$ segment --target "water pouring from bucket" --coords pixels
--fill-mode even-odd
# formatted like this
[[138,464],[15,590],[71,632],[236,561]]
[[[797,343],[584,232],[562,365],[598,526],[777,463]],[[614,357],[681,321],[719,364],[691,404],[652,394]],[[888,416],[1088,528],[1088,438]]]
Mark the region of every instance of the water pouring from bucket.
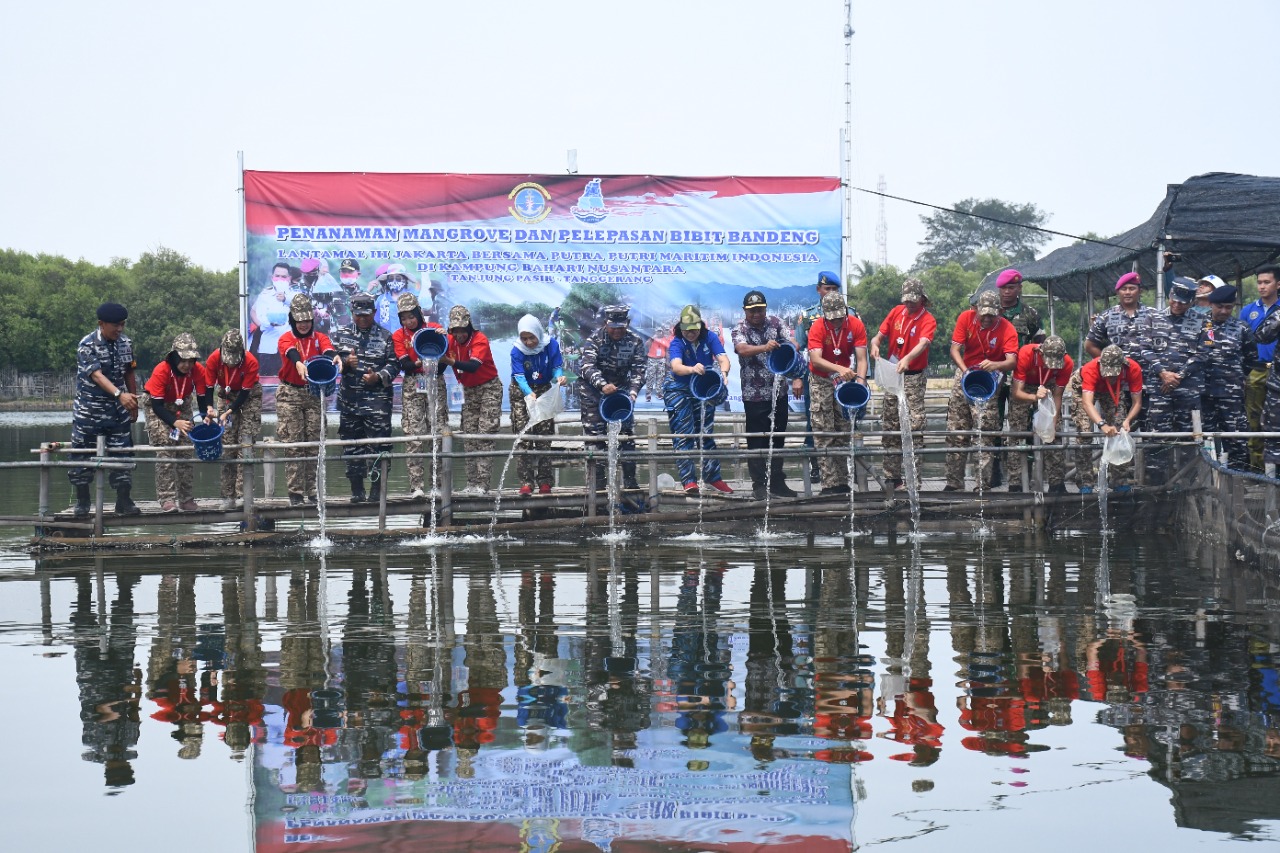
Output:
[[838,384],[835,388],[834,395],[836,400],[848,415],[852,416],[863,410],[870,400],[870,391],[867,386],[855,381],[846,381]]
[[627,392],[619,391],[601,397],[598,408],[600,416],[606,423],[621,423],[632,417],[633,411],[633,402]]
[[324,356],[316,356],[307,360],[306,364],[308,388],[313,395],[324,398],[335,392],[338,373],[338,367],[330,357]]
[[416,332],[412,339],[412,345],[419,358],[424,360],[433,359],[438,359],[448,350],[448,335],[439,329],[424,327]]
[[724,392],[724,379],[720,372],[715,370],[707,370],[701,374],[692,374],[690,381],[690,392],[698,400],[704,402],[712,402]]
[[989,402],[994,396],[1000,386],[1001,375],[997,372],[976,369],[972,369],[965,372],[961,381],[962,390],[969,401],[976,404]]
[[769,370],[775,374],[791,379],[803,378],[807,372],[808,368],[807,359],[792,343],[780,342],[778,347],[768,353],[766,361]]

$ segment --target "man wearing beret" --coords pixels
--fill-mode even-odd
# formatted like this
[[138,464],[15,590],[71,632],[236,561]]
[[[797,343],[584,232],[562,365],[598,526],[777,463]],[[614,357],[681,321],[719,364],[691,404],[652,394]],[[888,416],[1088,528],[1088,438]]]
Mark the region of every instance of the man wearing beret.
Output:
[[[1160,389],[1161,375],[1165,370],[1165,353],[1170,335],[1170,327],[1166,317],[1152,307],[1140,305],[1141,280],[1138,273],[1130,272],[1119,277],[1115,286],[1118,304],[1096,316],[1086,338],[1085,349],[1090,356],[1097,357],[1107,345],[1115,344],[1141,368],[1144,382],[1143,400],[1148,400]],[[1144,416],[1141,428],[1151,431],[1162,431],[1168,427],[1162,410],[1158,409],[1153,412],[1155,418]]]
[[[1245,376],[1258,365],[1256,341],[1252,331],[1246,324],[1233,316],[1237,288],[1226,284],[1209,295],[1210,320],[1205,327],[1201,342],[1205,357],[1204,365],[1205,381],[1201,402],[1204,431],[1247,432],[1248,428],[1244,399]],[[1234,470],[1248,470],[1249,460],[1247,439],[1221,439],[1219,446],[1227,452],[1229,467]]]
[[[1019,271],[1013,268],[1002,271],[997,277],[996,290],[1000,298],[1000,316],[1008,320],[1017,332],[1019,349],[1043,337],[1039,312],[1033,307],[1022,303],[1023,277]],[[997,397],[997,419],[999,424],[1005,424],[1006,414],[1011,414],[1016,407],[1011,402],[1011,386],[1009,382],[1002,382],[998,390]],[[1004,483],[1003,454],[996,454],[993,461],[992,486],[998,486]],[[996,446],[1004,446],[1003,436],[996,436],[994,442]],[[1010,488],[1014,490],[1016,484],[1011,483]]]
[[[108,302],[97,309],[98,329],[81,339],[77,352],[76,394],[73,409],[72,448],[95,448],[97,435],[105,436],[108,453],[117,456],[116,452],[133,447],[132,425],[138,418],[137,385],[135,375],[136,361],[131,340],[123,333],[128,313],[123,305]],[[137,516],[141,511],[130,498],[131,469],[111,469],[108,482],[117,492],[115,513],[122,516]],[[94,476],[91,467],[69,469],[68,478],[76,490],[75,517],[87,517],[90,512],[90,484]],[[132,454],[117,454],[122,458]]]

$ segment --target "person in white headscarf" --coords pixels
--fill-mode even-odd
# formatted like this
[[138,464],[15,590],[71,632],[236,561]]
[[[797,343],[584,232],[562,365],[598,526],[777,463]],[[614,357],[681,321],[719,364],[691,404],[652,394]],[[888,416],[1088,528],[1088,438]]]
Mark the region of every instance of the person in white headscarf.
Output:
[[[513,433],[520,434],[527,428],[531,434],[554,435],[554,419],[546,419],[530,427],[529,405],[546,393],[561,393],[560,389],[566,382],[563,361],[557,340],[548,336],[541,322],[531,314],[526,314],[518,321],[518,338],[511,351],[511,382],[509,392]],[[522,484],[520,490],[522,496],[532,495],[536,487],[539,494],[549,494],[552,487],[552,466],[550,456],[531,457],[526,455],[519,458],[518,471]],[[543,449],[547,447],[534,444],[534,449]]]

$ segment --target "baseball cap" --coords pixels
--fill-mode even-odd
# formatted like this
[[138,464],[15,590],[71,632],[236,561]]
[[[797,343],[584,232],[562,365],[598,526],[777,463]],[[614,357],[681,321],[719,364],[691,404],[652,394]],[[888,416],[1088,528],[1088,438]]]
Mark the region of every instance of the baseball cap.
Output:
[[762,308],[767,307],[766,299],[763,293],[758,290],[750,290],[744,297],[743,304],[743,308]]
[[1050,335],[1040,346],[1040,352],[1046,368],[1057,370],[1065,367],[1066,351],[1065,342],[1060,336]]
[[605,320],[605,324],[607,328],[625,328],[629,323],[629,306],[619,304],[606,306],[602,309]]
[[998,316],[1000,313],[1000,298],[998,294],[995,290],[987,290],[980,294],[977,301],[976,314],[978,317],[987,316]]
[[172,351],[177,354],[179,359],[199,359],[200,355],[197,343],[193,335],[187,332],[184,332],[177,335],[173,342]]
[[1106,347],[1099,356],[1099,370],[1102,376],[1111,377],[1118,376],[1124,368],[1126,361],[1126,357],[1119,346],[1113,344]]
[[245,352],[245,342],[242,333],[236,329],[230,329],[223,335],[220,345],[220,356],[222,361],[229,366],[237,366],[244,360]]
[[357,294],[351,298],[350,304],[353,315],[370,315],[374,314],[374,301],[373,297],[367,294]]
[[297,294],[293,298],[290,304],[290,316],[293,321],[298,322],[305,322],[313,319],[313,308],[311,300],[304,294]]
[[398,295],[396,301],[397,313],[402,313],[417,310],[421,307],[415,295],[409,292],[405,292]]
[[702,325],[702,319],[699,310],[693,305],[686,305],[682,310],[680,316],[680,327],[681,331],[701,329]]
[[908,278],[903,283],[901,289],[901,302],[916,301],[929,302],[928,298],[925,292],[925,288],[923,283],[920,279],[912,278]]
[[843,295],[838,292],[832,292],[826,294],[822,297],[821,304],[822,313],[825,320],[832,321],[844,319],[847,315],[847,304]]
[[1172,284],[1169,294],[1169,300],[1185,303],[1190,303],[1194,299],[1197,282],[1189,278],[1181,277],[1175,277]]

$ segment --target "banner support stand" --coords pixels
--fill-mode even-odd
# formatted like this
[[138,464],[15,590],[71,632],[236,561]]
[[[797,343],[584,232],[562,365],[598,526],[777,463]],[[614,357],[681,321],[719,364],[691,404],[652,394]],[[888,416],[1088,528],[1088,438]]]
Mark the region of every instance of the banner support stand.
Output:
[[244,151],[237,151],[238,175],[238,188],[240,215],[240,242],[238,303],[239,313],[239,329],[244,336],[247,345],[250,338],[248,328],[248,292],[246,208],[244,178]]

